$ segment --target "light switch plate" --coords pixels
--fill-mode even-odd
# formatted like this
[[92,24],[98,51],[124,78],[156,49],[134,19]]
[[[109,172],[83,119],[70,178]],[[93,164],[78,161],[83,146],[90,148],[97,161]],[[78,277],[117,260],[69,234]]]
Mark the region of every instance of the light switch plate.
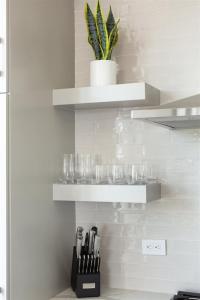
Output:
[[166,240],[142,240],[142,254],[145,255],[165,256],[166,256]]

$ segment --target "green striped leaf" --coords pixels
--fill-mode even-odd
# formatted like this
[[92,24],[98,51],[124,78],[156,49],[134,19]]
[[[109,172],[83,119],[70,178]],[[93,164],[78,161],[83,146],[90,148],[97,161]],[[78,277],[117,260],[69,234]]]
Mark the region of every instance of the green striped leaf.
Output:
[[110,34],[109,39],[109,51],[107,56],[107,60],[110,60],[111,59],[113,50],[118,41],[119,34],[118,33],[118,27],[119,19],[118,21],[115,25]]
[[106,25],[108,34],[109,37],[110,35],[110,34],[115,26],[115,20],[112,10],[111,6],[110,5],[109,13],[107,19]]
[[[109,50],[108,54],[106,59],[109,60],[111,60],[112,56],[112,53],[114,49],[115,45],[114,45],[110,47]],[[115,37],[116,42],[114,43],[116,44],[118,40],[118,34],[116,34]]]
[[95,57],[97,60],[101,60],[103,57],[103,55],[101,47],[99,43],[99,39],[98,35],[97,24],[94,16],[90,7],[88,3],[86,3],[85,8],[85,17],[87,26],[88,34],[88,41],[89,43],[92,47],[94,51]]
[[96,14],[96,23],[98,34],[100,45],[103,52],[103,58],[105,59],[109,50],[109,45],[108,34],[106,24],[104,20],[103,15],[101,9],[99,0],[98,0]]

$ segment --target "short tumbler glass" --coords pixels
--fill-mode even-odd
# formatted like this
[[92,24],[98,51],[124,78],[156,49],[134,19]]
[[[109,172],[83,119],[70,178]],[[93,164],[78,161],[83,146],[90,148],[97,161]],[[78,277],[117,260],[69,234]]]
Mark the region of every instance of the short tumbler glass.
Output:
[[75,169],[75,163],[74,154],[64,154],[63,164],[62,177],[63,183],[67,184],[74,183]]

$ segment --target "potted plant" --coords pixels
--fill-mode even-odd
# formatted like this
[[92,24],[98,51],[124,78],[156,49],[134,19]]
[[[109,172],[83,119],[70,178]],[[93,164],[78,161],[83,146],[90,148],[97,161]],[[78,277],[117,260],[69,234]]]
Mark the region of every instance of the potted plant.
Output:
[[101,86],[105,85],[116,84],[117,78],[117,65],[115,61],[111,60],[113,50],[116,45],[118,41],[118,36],[119,28],[118,30],[119,19],[116,23],[111,6],[108,14],[107,20],[104,19],[99,0],[98,0],[97,5],[96,11],[97,12],[93,13],[88,3],[85,4],[85,17],[87,26],[88,34],[88,43],[92,46],[95,56],[95,60],[91,62],[90,67],[90,82],[91,86]]

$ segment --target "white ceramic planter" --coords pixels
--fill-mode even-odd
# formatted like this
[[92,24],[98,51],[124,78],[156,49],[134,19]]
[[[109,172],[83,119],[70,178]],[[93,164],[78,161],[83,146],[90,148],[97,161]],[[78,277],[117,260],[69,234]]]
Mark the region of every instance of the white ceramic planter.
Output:
[[117,76],[118,66],[116,62],[111,60],[95,60],[90,63],[90,85],[93,86],[103,86],[115,84],[117,83]]

